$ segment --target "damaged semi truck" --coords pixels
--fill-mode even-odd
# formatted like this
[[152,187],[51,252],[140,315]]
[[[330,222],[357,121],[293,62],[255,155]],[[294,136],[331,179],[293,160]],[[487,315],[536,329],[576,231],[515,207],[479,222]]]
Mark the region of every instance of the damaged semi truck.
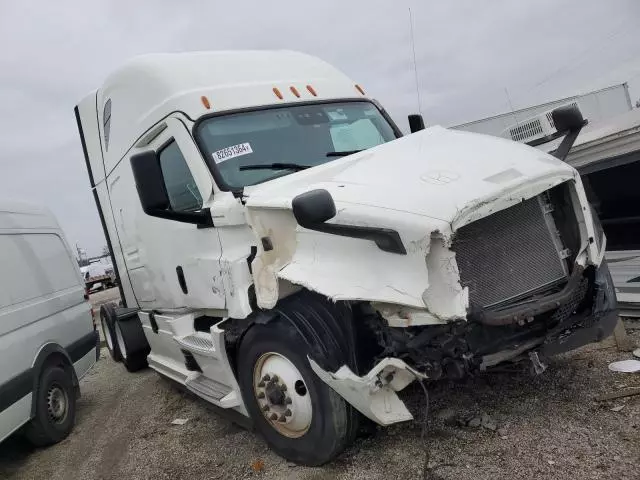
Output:
[[[525,359],[541,372],[548,357],[609,336],[617,320],[616,299],[604,257],[606,239],[587,201],[578,172],[554,156],[508,140],[423,125],[420,116],[410,116],[412,134],[404,136],[382,107],[346,76],[320,59],[289,51],[237,51],[147,55],[131,60],[111,75],[74,108],[92,188],[118,277],[123,306],[104,306],[100,315],[112,356],[134,371],[147,365],[212,403],[247,416],[276,452],[294,462],[315,466],[331,460],[353,440],[363,415],[381,426],[413,419],[398,393],[412,382],[462,377],[503,362]],[[584,121],[576,110],[554,111],[557,136],[566,135],[556,156],[565,156]]]

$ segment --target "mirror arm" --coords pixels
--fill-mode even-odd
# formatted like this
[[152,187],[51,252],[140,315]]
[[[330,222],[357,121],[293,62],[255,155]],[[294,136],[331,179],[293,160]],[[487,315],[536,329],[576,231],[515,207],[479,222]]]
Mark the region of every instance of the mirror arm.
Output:
[[583,124],[577,128],[569,131],[560,144],[556,150],[552,155],[559,159],[564,161],[583,127],[587,124],[586,119]]
[[157,209],[150,209],[144,212],[151,216],[185,223],[196,224],[200,228],[207,228],[214,227],[213,219],[212,219],[209,208],[205,208],[196,212],[178,212],[169,210]]

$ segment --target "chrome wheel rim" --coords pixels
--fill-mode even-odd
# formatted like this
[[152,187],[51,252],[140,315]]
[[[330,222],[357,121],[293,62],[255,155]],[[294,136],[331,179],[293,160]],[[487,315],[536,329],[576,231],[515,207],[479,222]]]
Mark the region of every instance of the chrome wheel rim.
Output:
[[292,438],[297,438],[302,436],[309,430],[313,415],[311,399],[308,390],[301,374],[291,361],[279,353],[269,352],[261,355],[254,366],[253,384],[254,394],[259,407],[264,417],[280,434]]
[[119,324],[116,321],[115,326],[116,339],[122,358],[126,360],[127,358],[126,346],[125,345],[121,329]]
[[66,391],[57,385],[52,385],[47,392],[47,408],[49,419],[54,423],[58,424],[64,422],[68,414],[68,397]]
[[107,322],[105,318],[101,316],[101,324],[103,332],[103,335],[107,344],[109,350],[113,351],[113,341],[111,337],[111,333],[108,327]]

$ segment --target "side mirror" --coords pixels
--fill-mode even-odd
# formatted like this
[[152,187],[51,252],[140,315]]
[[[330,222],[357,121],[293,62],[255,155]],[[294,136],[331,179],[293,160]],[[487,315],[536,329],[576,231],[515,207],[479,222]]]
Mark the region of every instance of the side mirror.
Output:
[[581,129],[586,123],[579,108],[569,105],[554,109],[552,112],[552,117],[556,130],[560,132],[572,131]]
[[412,114],[408,116],[409,125],[411,134],[419,131],[425,129],[425,124],[422,115],[418,114]]
[[205,209],[195,212],[188,212],[172,211],[171,206],[158,156],[153,150],[132,156],[130,160],[137,191],[143,210],[147,215],[182,222],[195,224],[199,227],[212,227],[213,223],[209,209]]
[[132,156],[131,160],[131,164],[138,194],[144,212],[150,215],[159,210],[168,210],[170,207],[170,201],[165,187],[163,175],[158,157],[156,152],[150,151]]
[[318,189],[303,193],[295,197],[292,202],[292,210],[297,222],[301,227],[312,229],[332,218],[336,215],[336,209],[334,201],[331,195],[327,190],[321,189]]
[[552,118],[556,129],[559,135],[565,134],[565,136],[553,155],[558,158],[564,161],[567,157],[582,128],[589,122],[584,119],[580,110],[577,106],[572,105],[557,108],[552,111]]

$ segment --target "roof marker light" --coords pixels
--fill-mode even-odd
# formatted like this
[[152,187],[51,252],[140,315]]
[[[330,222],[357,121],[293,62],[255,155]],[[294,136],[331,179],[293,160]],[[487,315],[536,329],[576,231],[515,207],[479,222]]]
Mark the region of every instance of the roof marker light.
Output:
[[356,84],[355,83],[355,87],[358,91],[360,93],[363,95],[365,95],[365,93],[363,89],[360,85]]
[[307,89],[314,97],[318,95],[317,94],[315,90],[311,85],[307,85],[306,87]]
[[274,86],[273,91],[276,96],[277,97],[282,100],[283,98],[283,96],[279,89],[276,86],[275,88]]
[[206,109],[210,109],[211,108],[210,103],[207,97],[203,95],[202,97],[201,95],[201,101],[203,105]]
[[296,86],[291,86],[290,89],[293,94],[298,98],[300,98],[300,95],[298,91],[295,87]]

